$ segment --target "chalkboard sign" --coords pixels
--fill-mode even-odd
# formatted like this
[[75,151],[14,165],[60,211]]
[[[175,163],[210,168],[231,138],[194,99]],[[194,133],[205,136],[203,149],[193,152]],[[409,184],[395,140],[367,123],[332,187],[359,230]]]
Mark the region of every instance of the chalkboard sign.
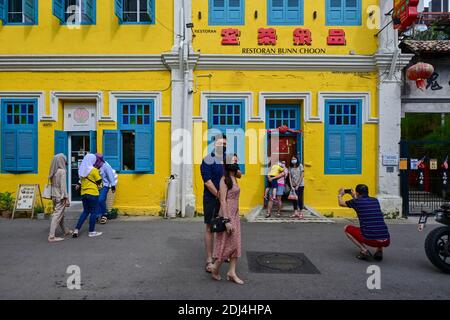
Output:
[[31,212],[31,218],[35,217],[34,216],[34,211],[36,200],[39,199],[42,206],[43,206],[42,195],[41,196],[40,186],[36,184],[22,184],[18,186],[15,203],[14,209],[11,218],[14,219],[15,212]]

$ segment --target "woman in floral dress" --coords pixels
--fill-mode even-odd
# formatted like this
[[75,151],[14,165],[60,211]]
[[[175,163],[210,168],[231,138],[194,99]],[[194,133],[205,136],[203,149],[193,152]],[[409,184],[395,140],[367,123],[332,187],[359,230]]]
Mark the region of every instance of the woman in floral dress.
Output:
[[237,259],[241,256],[241,236],[239,210],[239,203],[240,189],[236,179],[236,175],[239,169],[238,164],[225,164],[224,176],[220,182],[220,200],[221,208],[219,214],[230,221],[226,224],[226,231],[220,233],[216,233],[214,244],[214,254],[215,262],[212,268],[212,278],[216,280],[221,280],[220,272],[220,268],[224,260],[230,259],[230,265],[227,274],[227,280],[232,281],[238,284],[245,284],[237,275],[236,272]]

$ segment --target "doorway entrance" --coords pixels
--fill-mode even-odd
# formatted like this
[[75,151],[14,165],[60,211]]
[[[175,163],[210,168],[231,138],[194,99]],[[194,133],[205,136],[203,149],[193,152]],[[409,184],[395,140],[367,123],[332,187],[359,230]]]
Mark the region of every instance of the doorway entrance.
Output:
[[[302,148],[302,134],[297,132],[301,129],[300,112],[300,104],[271,104],[266,106],[266,129],[268,129],[267,156],[273,161],[278,159],[281,161],[285,161],[288,166],[294,154],[302,164],[303,161]],[[290,130],[284,131],[272,131],[284,126]]]
[[76,186],[79,180],[78,169],[84,157],[87,153],[91,152],[91,141],[89,132],[77,132],[75,133],[69,133],[69,151],[70,155],[69,168],[69,185],[71,203],[72,202],[82,201],[81,200],[80,190],[76,190]]

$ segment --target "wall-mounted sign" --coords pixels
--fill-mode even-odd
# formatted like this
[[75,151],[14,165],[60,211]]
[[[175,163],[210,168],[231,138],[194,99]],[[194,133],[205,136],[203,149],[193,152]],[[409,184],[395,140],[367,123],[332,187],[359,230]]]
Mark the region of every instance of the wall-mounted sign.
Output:
[[70,102],[71,103],[64,103],[64,131],[96,131],[96,104]]
[[407,163],[408,159],[406,158],[400,158],[399,163],[399,170],[407,170],[408,168],[408,161]]
[[[278,36],[276,28],[259,28],[255,44],[262,46],[273,46],[277,45]],[[311,46],[313,42],[313,35],[310,29],[302,28],[297,28],[293,30],[292,40],[294,46]],[[224,46],[236,46],[240,45],[241,30],[237,28],[227,28],[221,30],[221,44]],[[334,46],[346,46],[346,37],[345,30],[341,29],[328,29],[327,45]]]
[[430,170],[437,170],[438,168],[438,160],[436,159],[430,159]]
[[309,47],[295,48],[277,48],[256,47],[252,48],[242,48],[241,53],[244,54],[268,54],[272,55],[297,54],[326,54],[326,49],[324,48],[313,48]]
[[394,0],[394,7],[393,11],[392,18],[394,22],[394,29],[400,29],[401,31],[405,30],[414,23],[415,23],[418,17],[418,10],[419,0]]
[[383,159],[382,162],[383,166],[397,166],[399,162],[399,159],[397,155],[383,155]]
[[413,170],[418,170],[418,164],[419,160],[417,159],[410,159],[410,169]]

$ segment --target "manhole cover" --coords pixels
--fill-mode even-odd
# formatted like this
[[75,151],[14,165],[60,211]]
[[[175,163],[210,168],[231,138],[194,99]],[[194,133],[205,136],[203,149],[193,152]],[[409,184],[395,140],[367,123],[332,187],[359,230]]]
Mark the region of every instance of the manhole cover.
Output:
[[303,261],[298,257],[288,254],[271,253],[259,255],[256,259],[257,262],[260,266],[279,271],[290,271],[303,265]]
[[260,273],[276,273],[299,274],[320,274],[320,272],[303,253],[290,253],[268,252],[247,252],[249,268],[251,272]]

